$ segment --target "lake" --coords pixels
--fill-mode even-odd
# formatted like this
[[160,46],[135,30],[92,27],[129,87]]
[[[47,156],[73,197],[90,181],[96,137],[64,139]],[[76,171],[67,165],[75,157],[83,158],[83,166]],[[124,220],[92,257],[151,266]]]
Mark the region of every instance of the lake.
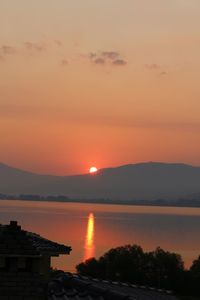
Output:
[[111,248],[127,244],[137,244],[142,246],[144,250],[152,250],[159,246],[166,250],[172,251],[181,254],[185,263],[186,267],[189,267],[194,259],[200,255],[200,208],[186,208],[164,207],[140,206],[91,204],[45,202],[0,200],[0,223],[7,224],[11,220],[17,220],[23,229],[37,233],[49,239],[73,247],[70,256],[62,256],[52,259],[52,266],[58,268],[68,271],[75,271],[75,266],[82,261],[92,256],[99,257]]

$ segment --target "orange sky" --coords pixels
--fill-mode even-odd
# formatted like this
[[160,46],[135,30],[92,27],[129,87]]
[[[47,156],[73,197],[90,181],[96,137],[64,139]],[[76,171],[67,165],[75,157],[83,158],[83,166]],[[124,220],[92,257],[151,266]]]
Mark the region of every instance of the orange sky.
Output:
[[85,173],[92,164],[100,168],[142,161],[159,161],[182,162],[200,165],[200,88],[199,84],[200,68],[200,4],[199,0],[87,0],[81,1],[51,0],[17,0],[0,0],[0,136],[1,140],[0,161],[24,169],[42,173],[63,174]]

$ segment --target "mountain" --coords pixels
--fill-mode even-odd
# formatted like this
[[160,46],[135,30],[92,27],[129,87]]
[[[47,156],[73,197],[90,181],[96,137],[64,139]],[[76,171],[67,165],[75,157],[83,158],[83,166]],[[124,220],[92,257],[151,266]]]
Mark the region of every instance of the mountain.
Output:
[[0,193],[7,194],[26,194],[53,195],[65,195],[71,198],[88,199],[92,199],[107,198],[115,200],[150,200],[162,198],[167,200],[183,198],[187,195],[200,194],[200,167],[194,167],[190,165],[182,164],[148,162],[150,163],[143,163],[126,165],[114,168],[108,168],[99,170],[96,174],[87,174],[71,176],[63,176],[41,175],[24,171],[10,167],[4,164],[0,164]]

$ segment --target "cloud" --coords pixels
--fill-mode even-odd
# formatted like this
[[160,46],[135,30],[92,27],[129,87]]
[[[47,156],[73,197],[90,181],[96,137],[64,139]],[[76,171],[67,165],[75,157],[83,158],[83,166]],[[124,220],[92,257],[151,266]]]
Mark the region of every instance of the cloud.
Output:
[[115,51],[102,51],[98,52],[90,52],[88,55],[89,60],[93,63],[95,64],[104,65],[108,65],[123,66],[127,64],[127,61],[122,58],[119,52]]
[[154,71],[158,73],[158,75],[163,76],[167,75],[168,74],[164,69],[163,71],[164,67],[163,66],[156,63],[151,63],[153,64],[146,64],[145,66],[147,70]]
[[88,55],[91,60],[97,57],[97,54],[92,52],[90,53],[88,54],[90,55]]
[[[4,58],[7,56],[11,55],[20,54],[20,53],[23,54],[23,47],[16,47],[9,45],[5,45],[5,44],[0,46],[0,56]],[[46,44],[43,42],[39,42],[33,43],[35,42],[31,42],[27,41],[29,42],[24,42],[23,45],[24,46],[26,51],[29,52],[33,53],[34,52],[40,52],[46,50]]]
[[123,66],[127,64],[127,62],[125,60],[121,59],[117,59],[112,62],[113,64],[114,65],[119,66]]
[[173,121],[169,122],[164,120],[159,120],[155,121],[150,118],[145,120],[141,120],[139,116],[131,117],[124,116],[98,115],[85,115],[83,116],[77,116],[77,121],[85,123],[87,123],[98,126],[116,127],[127,128],[135,128],[139,129],[143,128],[152,129],[157,129],[173,131],[173,130],[186,131],[191,131],[195,133],[199,134],[200,126],[200,122],[185,122],[182,120]]
[[166,71],[163,71],[159,73],[161,74],[159,75],[164,76],[168,74]]
[[157,70],[161,68],[162,67],[158,64],[155,63],[151,64],[146,64],[145,67],[150,70]]
[[116,59],[120,56],[118,52],[112,51],[103,51],[101,54],[102,56],[106,58],[111,60],[115,60]]
[[55,43],[58,47],[62,47],[63,45],[63,43],[59,40],[54,40]]
[[42,119],[52,119],[58,120],[62,118],[64,119],[68,116],[68,112],[63,110],[64,109],[59,109],[56,107],[47,106],[39,105],[32,105],[24,104],[18,103],[20,104],[7,103],[3,103],[1,104],[0,105],[0,116],[1,118],[10,119],[15,119],[26,120],[37,119],[35,120]]
[[61,120],[66,121],[72,123],[78,123],[82,125],[86,124],[86,125],[111,127],[130,128],[140,128],[168,130],[191,131],[199,135],[200,126],[200,122],[186,122],[182,120],[178,120],[169,122],[164,120],[160,120],[154,121],[151,117],[144,120],[140,116],[130,117],[120,115],[116,115],[90,114],[84,113],[78,114],[73,111],[69,112],[69,110],[65,108],[49,106],[29,105],[17,104],[19,105],[7,104],[0,104],[0,117],[7,119],[34,120],[49,120],[57,122]]
[[65,59],[64,59],[61,61],[61,65],[64,66],[68,65],[68,61]]
[[[0,61],[7,61],[9,56],[15,55],[19,57],[26,56],[32,57],[36,55],[38,56],[48,51],[55,50],[59,53],[58,47],[62,47],[63,43],[59,40],[55,40],[47,41],[43,39],[42,39],[38,41],[24,41],[19,45],[14,45],[4,44],[0,45]],[[67,60],[63,59],[62,61],[62,65],[67,65]],[[60,59],[61,60],[62,56]]]
[[46,45],[42,42],[32,43],[34,42],[25,42],[24,45],[26,49],[26,50],[34,52],[32,51],[35,51],[40,52],[44,50],[46,50]]
[[4,55],[12,55],[16,53],[16,49],[13,47],[9,45],[2,45],[0,49],[1,49],[1,53]]
[[94,63],[97,64],[103,64],[101,65],[105,64],[105,60],[102,58],[98,58],[94,60]]

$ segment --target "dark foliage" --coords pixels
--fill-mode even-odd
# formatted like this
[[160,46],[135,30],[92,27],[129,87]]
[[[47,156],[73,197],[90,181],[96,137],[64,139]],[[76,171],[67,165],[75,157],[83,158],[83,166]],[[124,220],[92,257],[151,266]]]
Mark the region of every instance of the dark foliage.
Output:
[[92,258],[83,263],[81,263],[76,267],[79,274],[110,280],[135,283],[136,284],[152,286],[159,288],[169,289],[183,295],[189,295],[200,296],[200,289],[199,285],[200,281],[200,257],[192,263],[190,270],[184,270],[184,264],[180,255],[166,251],[158,247],[153,252],[144,252],[140,246],[134,245],[125,245],[127,246],[118,247],[110,250],[98,259]]
[[188,286],[191,294],[191,290],[193,294],[200,297],[200,255],[193,263],[190,269],[189,274],[189,284]]

